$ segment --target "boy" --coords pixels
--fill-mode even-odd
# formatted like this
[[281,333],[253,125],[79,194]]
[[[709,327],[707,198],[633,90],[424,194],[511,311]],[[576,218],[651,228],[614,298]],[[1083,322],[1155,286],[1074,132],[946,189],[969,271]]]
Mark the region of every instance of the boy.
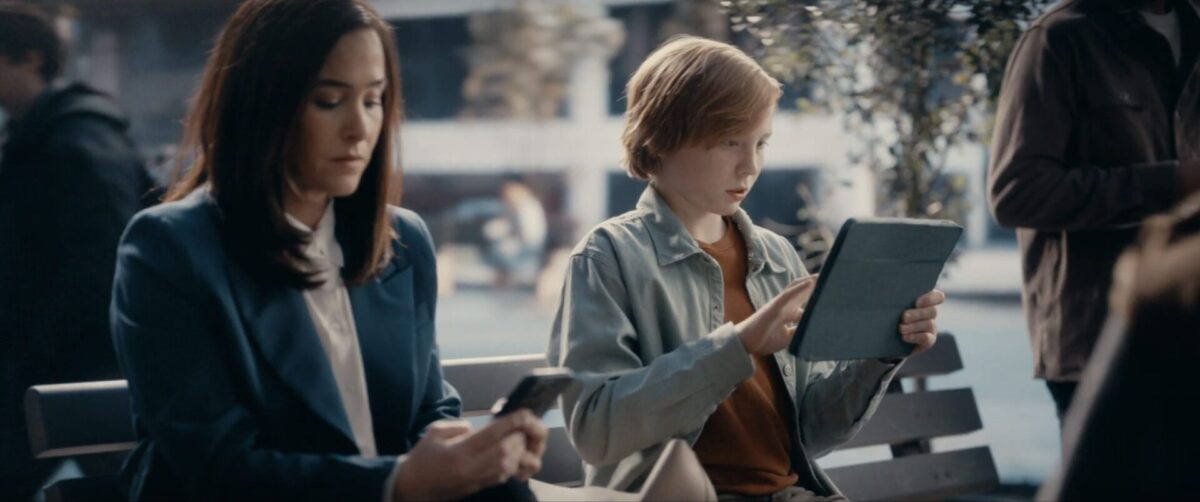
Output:
[[[739,207],[758,176],[781,86],[750,58],[727,44],[685,36],[665,43],[641,65],[627,86],[628,112],[623,142],[630,174],[650,182],[635,210],[600,224],[574,249],[548,350],[548,361],[576,370],[582,383],[563,395],[563,410],[574,444],[586,462],[587,483],[625,490],[638,489],[668,438],[687,438],[720,495],[753,499],[816,500],[842,496],[813,460],[853,436],[871,414],[901,361],[876,360],[812,364],[794,359],[786,349],[814,284],[788,240],[754,225]],[[904,313],[899,336],[924,351],[936,342],[935,309],[945,298],[936,290],[917,300],[917,307]]]

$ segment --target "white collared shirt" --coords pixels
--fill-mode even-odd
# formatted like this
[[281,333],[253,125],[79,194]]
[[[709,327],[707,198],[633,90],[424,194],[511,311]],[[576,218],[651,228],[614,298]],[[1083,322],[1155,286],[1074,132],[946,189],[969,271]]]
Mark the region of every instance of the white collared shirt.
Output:
[[315,328],[331,366],[344,409],[360,453],[363,457],[374,458],[377,453],[363,364],[354,317],[341,271],[344,261],[342,250],[335,237],[335,216],[330,202],[315,231],[289,214],[285,217],[294,226],[312,234],[312,241],[302,249],[323,284],[302,292]]

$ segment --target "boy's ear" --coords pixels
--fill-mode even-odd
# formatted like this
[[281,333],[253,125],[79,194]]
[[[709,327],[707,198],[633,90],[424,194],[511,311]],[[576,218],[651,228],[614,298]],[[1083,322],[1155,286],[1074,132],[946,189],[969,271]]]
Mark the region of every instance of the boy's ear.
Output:
[[648,146],[644,145],[638,148],[637,152],[639,164],[645,167],[647,174],[651,174],[656,171],[662,160],[661,156],[652,152]]

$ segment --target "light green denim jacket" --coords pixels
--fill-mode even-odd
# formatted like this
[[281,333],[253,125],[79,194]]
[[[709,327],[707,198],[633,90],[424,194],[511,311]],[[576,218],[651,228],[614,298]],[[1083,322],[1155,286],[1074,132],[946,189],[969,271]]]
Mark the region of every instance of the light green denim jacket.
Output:
[[[608,220],[592,230],[573,251],[547,353],[548,362],[573,369],[581,381],[562,396],[562,408],[571,439],[586,464],[586,483],[622,490],[638,490],[667,440],[680,437],[694,445],[708,418],[739,383],[755,374],[755,364],[736,335],[734,324],[725,322],[723,278],[718,262],[702,251],[658,193],[648,186],[635,210]],[[851,438],[873,412],[898,366],[875,360],[813,363],[798,360],[785,350],[774,355],[798,417],[784,417],[792,426],[792,466],[804,487],[826,495],[840,492],[813,460]],[[808,274],[788,240],[753,224],[741,209],[733,218],[748,247],[747,289],[754,307],[760,308],[794,280]]]

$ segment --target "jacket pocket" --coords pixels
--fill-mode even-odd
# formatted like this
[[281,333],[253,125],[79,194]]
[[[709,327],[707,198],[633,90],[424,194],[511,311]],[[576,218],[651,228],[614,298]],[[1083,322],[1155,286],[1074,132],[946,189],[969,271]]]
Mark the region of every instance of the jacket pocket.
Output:
[[1125,82],[1114,82],[1097,79],[1085,84],[1086,107],[1082,112],[1086,128],[1081,131],[1084,135],[1081,142],[1085,149],[1084,153],[1089,164],[1103,166],[1123,165],[1144,162],[1145,152],[1153,150],[1154,125],[1150,115],[1152,107],[1148,101],[1153,95],[1140,86]]

